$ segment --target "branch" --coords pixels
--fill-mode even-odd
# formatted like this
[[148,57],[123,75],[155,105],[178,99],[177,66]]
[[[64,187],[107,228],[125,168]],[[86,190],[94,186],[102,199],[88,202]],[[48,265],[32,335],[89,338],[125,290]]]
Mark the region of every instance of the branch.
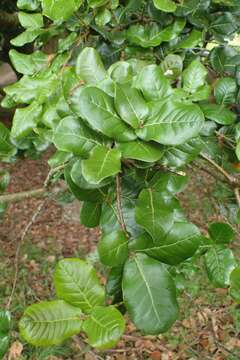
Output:
[[27,191],[16,193],[4,195],[0,196],[0,203],[9,203],[7,204],[19,202],[23,200],[25,200],[29,198],[44,197],[48,195],[45,188],[44,187],[39,189]]
[[122,210],[121,201],[121,180],[120,175],[117,175],[116,179],[116,183],[117,199],[117,207],[119,222],[121,226],[122,229],[127,236],[128,238],[128,234],[124,219]]

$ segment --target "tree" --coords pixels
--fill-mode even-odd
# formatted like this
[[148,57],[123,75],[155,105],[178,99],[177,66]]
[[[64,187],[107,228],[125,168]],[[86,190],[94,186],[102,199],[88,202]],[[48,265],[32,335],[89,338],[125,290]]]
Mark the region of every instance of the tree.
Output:
[[[157,334],[167,331],[177,319],[179,310],[177,298],[179,294],[178,275],[184,273],[186,266],[203,257],[209,279],[216,287],[229,288],[233,298],[240,303],[239,267],[233,253],[228,246],[235,234],[229,223],[212,223],[209,227],[209,236],[203,236],[197,226],[188,221],[177,197],[186,187],[188,179],[184,172],[191,163],[211,173],[207,165],[216,170],[232,195],[230,205],[234,212],[233,222],[239,223],[240,183],[236,173],[240,158],[239,111],[240,59],[239,50],[229,43],[239,31],[240,7],[237,0],[131,0],[127,1],[109,0],[18,0],[19,22],[25,30],[10,42],[13,47],[9,55],[15,69],[22,76],[18,82],[5,88],[5,97],[1,105],[7,108],[16,107],[11,131],[0,125],[0,153],[2,160],[11,161],[18,151],[43,151],[51,144],[55,144],[56,152],[49,160],[51,172],[43,188],[29,193],[1,195],[2,209],[10,202],[29,196],[47,195],[53,179],[64,178],[72,194],[82,203],[81,222],[87,227],[101,226],[102,235],[98,244],[99,259],[108,272],[106,288],[102,286],[92,265],[80,259],[65,259],[59,262],[53,277],[58,300],[34,304],[27,308],[20,322],[20,334],[31,344],[41,346],[57,344],[82,331],[88,336],[89,344],[98,349],[113,347],[124,333],[124,319],[122,313],[126,310],[137,328],[145,334]],[[21,53],[21,46],[31,43],[34,50],[31,54]],[[6,188],[8,174],[4,173],[1,185],[2,192]],[[119,304],[125,308],[120,313]]]

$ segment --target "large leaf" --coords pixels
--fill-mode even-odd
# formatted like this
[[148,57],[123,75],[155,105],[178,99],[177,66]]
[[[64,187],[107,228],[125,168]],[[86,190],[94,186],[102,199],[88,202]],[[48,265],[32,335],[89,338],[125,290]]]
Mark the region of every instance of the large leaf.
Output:
[[227,249],[220,245],[216,246],[212,246],[207,252],[204,257],[205,259],[205,263],[209,279],[216,287],[224,288],[230,285],[230,275],[233,270],[236,266],[236,262],[233,254],[231,250]]
[[100,283],[95,270],[91,265],[82,260],[78,259],[64,259],[59,262],[56,268],[54,275],[54,282],[57,296],[72,305],[82,309],[85,312],[91,312],[94,306],[100,305],[104,305],[104,290]]
[[122,282],[124,302],[131,318],[137,328],[144,332],[144,334],[158,334],[166,331],[171,327],[178,317],[178,306],[176,298],[176,290],[174,282],[170,274],[165,266],[157,261],[143,254],[138,254],[133,258],[128,260],[124,268],[123,282]]
[[83,329],[86,333],[88,337],[89,344],[93,347],[102,350],[112,348],[117,344],[124,332],[125,328],[125,322],[123,317],[121,313],[113,306],[109,306],[107,307],[95,307],[88,318],[84,321],[83,325]]
[[176,3],[171,0],[153,0],[153,2],[156,8],[162,11],[167,12],[174,12],[176,9],[177,8]]
[[56,147],[60,150],[68,152],[71,152],[76,155],[86,157],[90,151],[93,147],[100,144],[99,138],[98,138],[96,133],[90,129],[79,119],[73,116],[68,116],[61,120],[56,129],[54,133],[53,141]]
[[79,333],[82,327],[82,322],[81,317],[82,313],[81,309],[68,304],[61,300],[57,300],[49,302],[45,301],[30,306],[25,310],[24,314],[19,323],[20,333],[23,338],[29,343],[36,346],[49,346],[59,344],[68,338]]
[[91,184],[99,184],[103,180],[108,177],[115,175],[120,172],[121,168],[121,152],[117,149],[113,149],[102,146],[97,146],[91,151],[90,156],[87,160],[82,160],[82,173],[87,182]]
[[151,188],[142,190],[139,196],[136,207],[136,220],[138,224],[142,227],[151,235],[153,239],[157,241],[163,237],[165,233],[169,231],[173,223],[174,219],[174,212],[171,204],[166,203],[165,199],[160,192],[153,191]]
[[216,100],[217,103],[222,105],[223,104],[231,104],[235,102],[236,95],[237,89],[237,85],[234,79],[227,77],[229,78],[223,78],[218,80],[216,84],[214,89],[214,93]]
[[107,74],[101,59],[97,51],[93,48],[86,47],[82,51],[78,57],[76,67],[76,71],[79,76],[82,80],[88,84],[90,84],[95,85],[106,78]]
[[145,142],[140,140],[136,140],[131,142],[120,143],[119,142],[118,147],[121,152],[124,159],[133,159],[142,161],[147,162],[154,162],[159,160],[163,155],[163,148],[158,144],[156,144],[152,142]]
[[201,60],[196,59],[184,70],[183,75],[183,88],[186,92],[193,93],[199,88],[205,84],[206,77],[207,75],[207,71],[203,64],[199,61]]
[[105,265],[114,267],[123,264],[126,260],[128,256],[128,239],[126,235],[123,231],[113,231],[112,233],[106,234],[102,236],[99,243],[98,244],[98,250],[101,262]]
[[33,102],[32,104],[24,108],[17,109],[14,116],[13,121],[13,123],[11,131],[11,136],[14,138],[19,139],[23,138],[31,132],[36,126],[40,119],[40,116],[42,112],[42,106],[37,103],[38,102]]
[[43,14],[48,17],[52,20],[67,20],[81,5],[83,1],[81,0],[70,0],[66,2],[65,0],[41,0],[43,9]]
[[165,263],[172,265],[177,265],[180,263],[193,256],[200,244],[200,233],[197,227],[192,224],[178,222],[180,223],[175,223],[169,232],[164,239],[158,239],[154,246],[148,249],[144,250],[146,254]]
[[39,71],[48,64],[48,55],[47,55],[40,51],[37,51],[32,54],[29,55],[21,53],[13,49],[9,52],[9,54],[10,58],[13,65],[17,71],[18,72],[25,75],[32,75],[37,72]]
[[206,118],[210,120],[214,121],[219,124],[225,125],[229,125],[233,123],[236,119],[236,114],[230,110],[224,107],[217,104],[210,104],[206,103],[208,104],[201,104],[201,108]]
[[119,141],[130,141],[135,139],[136,137],[134,133],[120,118],[115,111],[114,106],[113,99],[103,91],[95,87],[90,86],[83,89],[76,91],[71,100],[76,114],[84,118],[89,124],[92,128],[99,131],[108,137],[113,138]]
[[142,128],[136,131],[137,135],[144,140],[148,141],[153,140],[161,144],[168,145],[179,145],[198,135],[204,123],[204,117],[202,112],[198,105],[180,102],[181,101],[176,101],[171,98],[164,101],[151,103],[150,110],[150,115]]
[[149,101],[155,100],[159,100],[168,95],[172,93],[172,89],[170,85],[169,80],[164,76],[162,71],[160,67],[156,65],[149,65],[144,67],[140,73],[137,77],[134,83],[134,86],[142,91],[145,98]]
[[115,100],[115,106],[118,113],[123,120],[135,129],[140,127],[144,122],[148,115],[149,109],[148,111],[148,106],[140,92],[136,89],[130,87],[129,84],[121,85],[116,85]]

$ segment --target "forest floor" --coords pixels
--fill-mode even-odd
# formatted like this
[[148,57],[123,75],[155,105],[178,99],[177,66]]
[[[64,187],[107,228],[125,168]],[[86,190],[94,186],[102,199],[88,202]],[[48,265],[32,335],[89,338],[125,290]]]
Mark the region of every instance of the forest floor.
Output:
[[[72,204],[62,205],[48,198],[43,209],[32,226],[26,237],[20,252],[20,270],[18,274],[17,286],[11,307],[14,325],[12,333],[11,347],[6,359],[11,360],[95,360],[99,359],[114,360],[138,359],[163,360],[209,360],[240,360],[240,307],[232,302],[225,289],[214,289],[208,281],[202,261],[195,266],[195,271],[191,270],[191,278],[180,300],[181,310],[180,318],[168,333],[155,337],[142,337],[136,330],[132,323],[127,319],[127,329],[126,334],[115,349],[107,352],[95,352],[85,343],[83,338],[77,336],[63,345],[44,349],[36,349],[24,343],[19,337],[17,329],[17,322],[26,306],[37,301],[50,298],[55,295],[52,283],[52,275],[56,262],[63,257],[83,257],[96,248],[98,230],[87,230],[79,224],[79,204]],[[14,276],[14,258],[21,233],[41,201],[37,199],[30,199],[10,205],[4,219],[0,224],[0,303],[3,308],[9,299]],[[216,211],[217,205],[213,196],[213,180],[205,174],[190,170],[190,185],[181,197],[182,201],[187,209],[190,220],[206,231],[207,222],[219,219],[219,215]],[[12,193],[41,187],[48,173],[47,154],[39,160],[21,159],[13,164],[5,164],[0,166],[9,170],[11,174],[11,181],[7,191]],[[232,245],[237,258],[240,258],[239,238]]]

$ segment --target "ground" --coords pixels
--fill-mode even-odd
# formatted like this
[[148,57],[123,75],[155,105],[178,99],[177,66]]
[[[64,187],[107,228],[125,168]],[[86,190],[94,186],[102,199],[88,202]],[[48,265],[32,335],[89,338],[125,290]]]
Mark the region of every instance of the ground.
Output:
[[[17,286],[11,309],[14,325],[11,342],[11,350],[5,359],[12,360],[67,360],[92,360],[97,359],[116,360],[135,359],[170,360],[193,360],[197,359],[206,360],[240,360],[240,308],[232,302],[226,290],[213,288],[207,279],[204,266],[201,262],[196,265],[196,271],[191,271],[191,279],[181,297],[181,316],[172,329],[166,334],[156,337],[142,337],[127,319],[127,331],[117,348],[106,352],[95,352],[78,336],[61,346],[43,349],[36,349],[26,344],[19,336],[17,329],[17,322],[27,304],[54,296],[54,290],[52,284],[52,275],[56,262],[63,257],[83,257],[89,252],[93,252],[96,246],[98,235],[98,230],[91,231],[81,226],[78,221],[79,203],[62,205],[53,200],[47,200],[42,211],[26,236],[20,255],[20,270],[18,276]],[[3,307],[7,302],[11,291],[14,273],[14,260],[18,242],[24,228],[41,201],[37,199],[31,199],[9,206],[5,219],[0,225],[0,270],[1,274],[0,283],[0,301]],[[206,231],[206,223],[215,219],[219,219],[219,215],[216,211],[216,204],[212,197],[213,187],[213,180],[204,173],[190,169],[191,178],[190,185],[180,198],[188,210],[190,220]],[[48,152],[39,160],[20,159],[14,164],[1,164],[1,167],[9,169],[11,176],[11,182],[8,189],[10,193],[41,187],[48,172],[47,158]],[[232,245],[239,259],[238,238]]]

